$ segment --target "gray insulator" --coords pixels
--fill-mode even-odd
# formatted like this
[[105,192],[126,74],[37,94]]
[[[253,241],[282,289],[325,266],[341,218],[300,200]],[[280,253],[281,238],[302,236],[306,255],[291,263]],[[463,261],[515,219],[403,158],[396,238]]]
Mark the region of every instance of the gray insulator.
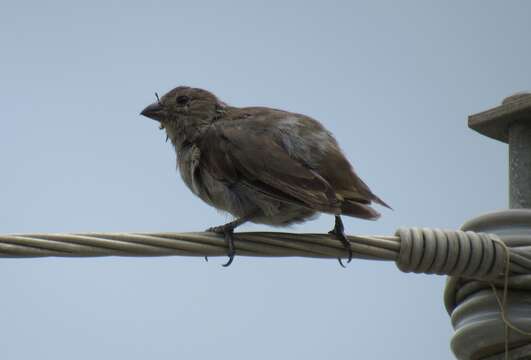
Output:
[[[451,348],[458,359],[466,360],[479,359],[505,359],[505,325],[500,314],[500,307],[489,284],[483,281],[452,277],[448,281],[445,293],[446,306],[451,315],[452,324],[455,330],[451,343]],[[503,211],[487,214],[471,220],[464,224],[462,229],[466,231],[496,233],[511,249],[511,275],[509,283],[508,303],[506,307],[507,316],[511,323],[524,331],[531,332],[531,276],[528,269],[524,274],[518,274],[518,262],[525,264],[530,261],[529,256],[531,245],[531,210],[520,209]],[[510,330],[508,339],[510,359],[531,359],[531,337]],[[500,299],[502,296],[503,278],[495,282]]]

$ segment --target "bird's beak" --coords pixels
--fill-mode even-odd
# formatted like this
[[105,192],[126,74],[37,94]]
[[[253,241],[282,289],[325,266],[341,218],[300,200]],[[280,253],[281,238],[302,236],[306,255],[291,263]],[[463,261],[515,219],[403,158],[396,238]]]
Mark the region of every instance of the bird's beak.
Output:
[[164,110],[161,105],[160,103],[156,102],[152,104],[146,107],[146,108],[139,114],[144,116],[160,122],[160,121],[164,120],[165,114]]

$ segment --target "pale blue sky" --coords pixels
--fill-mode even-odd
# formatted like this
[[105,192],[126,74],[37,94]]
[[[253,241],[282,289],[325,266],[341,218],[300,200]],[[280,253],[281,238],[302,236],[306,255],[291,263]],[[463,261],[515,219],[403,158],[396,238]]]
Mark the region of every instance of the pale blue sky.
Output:
[[[0,13],[0,162],[4,174],[0,179],[0,232],[167,231],[199,231],[228,219],[202,203],[187,190],[175,171],[175,155],[154,122],[137,114],[154,99],[154,91],[161,93],[181,84],[208,88],[229,104],[269,106],[304,113],[319,119],[331,130],[363,179],[396,210],[385,211],[379,222],[344,219],[348,233],[392,234],[398,226],[425,226],[455,228],[471,217],[507,206],[507,146],[478,135],[466,127],[467,115],[498,105],[506,95],[531,88],[530,1],[475,1],[460,2],[422,1],[321,2],[301,1],[177,1],[3,2]],[[174,258],[29,259],[21,260],[0,259],[1,283],[0,357],[4,359],[209,359],[317,359],[340,358],[449,359],[452,329],[442,301],[443,277],[402,274],[390,263],[355,261],[345,270],[334,260],[237,258],[229,269],[220,266],[226,259]],[[326,232],[332,227],[332,217],[325,216],[290,230],[301,232]],[[271,230],[261,226],[245,226],[246,230]]]

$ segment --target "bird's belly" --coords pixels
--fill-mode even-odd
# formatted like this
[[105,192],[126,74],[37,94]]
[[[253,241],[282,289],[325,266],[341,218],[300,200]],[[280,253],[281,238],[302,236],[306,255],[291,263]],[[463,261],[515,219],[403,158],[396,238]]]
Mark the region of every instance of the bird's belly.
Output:
[[178,155],[178,168],[183,181],[192,192],[208,204],[220,210],[228,212],[237,217],[253,216],[252,222],[277,226],[283,226],[303,221],[315,217],[316,213],[314,210],[283,202],[265,195],[242,183],[226,183],[211,176],[200,164],[200,154],[197,148],[191,147]]
[[301,207],[289,204],[280,204],[279,209],[274,213],[266,215],[258,216],[250,221],[259,224],[264,224],[274,226],[287,226],[296,223],[300,223],[317,218],[320,214],[310,209]]
[[195,171],[185,166],[180,166],[181,177],[189,189],[206,203],[220,210],[230,213],[237,218],[248,216],[253,216],[251,222],[276,226],[284,226],[305,221],[316,216],[316,212],[310,209],[282,202],[267,196],[244,185],[238,184],[226,184],[214,178],[204,171]]

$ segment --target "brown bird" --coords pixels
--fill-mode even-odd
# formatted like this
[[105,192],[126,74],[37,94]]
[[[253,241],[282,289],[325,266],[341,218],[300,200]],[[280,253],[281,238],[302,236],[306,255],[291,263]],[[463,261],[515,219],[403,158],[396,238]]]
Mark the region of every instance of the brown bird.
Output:
[[319,213],[326,213],[335,215],[335,225],[331,233],[341,242],[348,252],[348,263],[352,257],[351,246],[345,235],[340,214],[370,220],[376,219],[381,215],[369,205],[373,202],[390,208],[385,202],[375,195],[357,175],[341,151],[333,135],[317,121],[305,115],[264,107],[247,107],[241,108],[230,106],[219,100],[214,94],[202,89],[180,86],[166,94],[144,109],[141,114],[159,122],[174,146],[177,156],[177,165],[183,180],[190,190],[208,204],[236,216],[234,221],[207,230],[224,235],[228,245],[229,260],[224,266],[231,265],[235,254],[233,235],[234,229],[245,222],[282,226],[302,222],[315,217]]

